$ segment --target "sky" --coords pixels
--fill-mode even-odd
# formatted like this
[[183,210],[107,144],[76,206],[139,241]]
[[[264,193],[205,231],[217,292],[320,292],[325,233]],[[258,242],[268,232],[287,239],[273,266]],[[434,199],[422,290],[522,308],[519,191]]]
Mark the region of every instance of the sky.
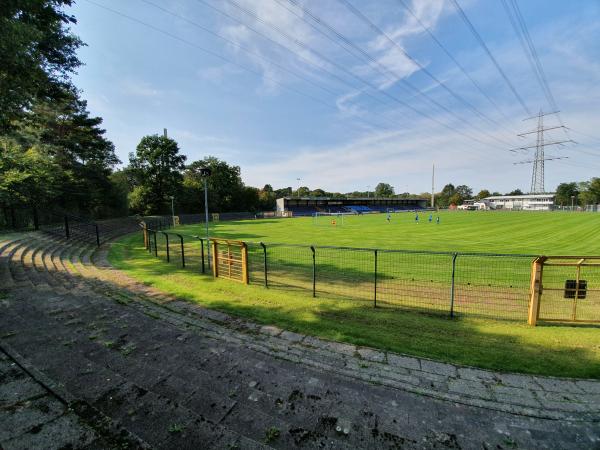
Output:
[[[545,147],[545,189],[551,192],[560,182],[586,180],[600,175],[600,1],[592,0],[456,0],[376,0],[79,0],[69,10],[79,21],[72,29],[87,45],[78,52],[83,64],[74,79],[92,114],[102,116],[107,133],[124,165],[143,136],[168,131],[190,162],[211,155],[240,167],[246,185],[296,188],[300,185],[337,192],[373,190],[378,182],[390,183],[397,192],[430,192],[434,163],[436,191],[448,183],[501,192],[530,189],[532,170],[532,161],[536,149],[514,150],[536,144],[536,134],[519,135],[537,128],[539,111],[561,113],[544,116],[544,127],[567,126],[544,132],[545,142],[576,141]],[[531,55],[523,29],[527,32],[539,62],[539,67]]]

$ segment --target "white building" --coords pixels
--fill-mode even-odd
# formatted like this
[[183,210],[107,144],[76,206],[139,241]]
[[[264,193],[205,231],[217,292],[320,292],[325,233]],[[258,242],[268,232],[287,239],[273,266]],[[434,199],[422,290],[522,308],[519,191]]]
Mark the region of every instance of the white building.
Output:
[[552,210],[554,207],[554,203],[555,193],[548,193],[546,194],[509,195],[501,196],[492,196],[482,200],[488,203],[490,209],[523,210],[530,210],[543,211]]

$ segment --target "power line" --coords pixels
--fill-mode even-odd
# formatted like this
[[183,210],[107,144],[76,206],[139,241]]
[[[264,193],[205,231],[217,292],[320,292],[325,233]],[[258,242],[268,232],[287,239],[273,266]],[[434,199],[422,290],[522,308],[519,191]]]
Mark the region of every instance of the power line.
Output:
[[493,55],[465,13],[456,0],[450,0],[453,4],[458,13],[471,32],[490,59],[512,92],[527,114],[531,114],[527,106]]
[[[113,9],[107,6],[98,3],[92,0],[84,0],[103,9],[144,26],[197,49],[214,57],[259,76],[268,79],[275,84],[281,87],[297,94],[308,98],[338,112],[337,108],[319,98],[301,91],[290,86],[280,82],[275,78],[243,65],[221,55],[209,49],[207,49],[195,43],[148,23],[129,15]],[[381,127],[361,118],[359,119],[376,128]]]
[[341,94],[317,83],[316,82],[285,67],[277,62],[241,45],[234,41],[187,18],[164,8],[148,0],[139,0],[167,14],[177,18],[218,38],[221,39],[243,51],[249,54],[273,65],[283,71],[293,75],[306,82],[332,95],[337,96]]
[[504,119],[509,119],[507,115],[504,114],[497,104],[483,89],[473,78],[462,65],[427,26],[423,23],[416,13],[408,6],[404,0],[397,0],[411,15],[436,44],[440,47],[449,58],[459,69],[471,83],[490,103],[502,115]]
[[[329,40],[343,48],[347,48],[340,44],[339,40],[359,53],[367,60],[373,63],[380,68],[379,73],[385,72],[394,76],[393,81],[398,81],[407,86],[418,95],[422,96],[430,102],[446,112],[462,123],[472,127],[473,124],[458,116],[457,114],[435,100],[405,79],[399,78],[374,58],[370,54],[359,47],[329,24],[324,20],[302,5],[296,0],[285,0],[297,8],[316,23],[322,26],[337,37],[337,41],[312,23],[307,20],[304,16],[297,13],[281,2],[284,0],[273,0],[277,3],[303,21]],[[491,138],[505,145],[508,143],[484,131],[478,130],[478,132]],[[389,95],[385,91],[381,91],[385,95]],[[231,3],[234,0],[226,0]]]
[[[218,13],[237,23],[242,25],[261,37],[291,53],[307,64],[317,69],[322,70],[349,88],[363,93],[374,100],[386,105],[386,102],[366,91],[360,89],[354,86],[338,75],[324,66],[316,64],[296,51],[261,32],[247,23],[233,16],[203,0],[196,0]],[[369,85],[367,81],[359,77],[313,48],[296,39],[280,28],[275,25],[267,23],[251,11],[236,4],[234,6],[239,6],[241,10],[263,24],[272,28],[291,42],[304,49],[314,54],[321,59],[344,73],[357,80],[362,84]],[[377,88],[371,85],[372,88],[379,92]]]
[[569,128],[569,130],[575,133],[593,140],[599,143],[600,143],[600,139],[599,137],[595,137],[579,131],[572,128]]
[[[411,110],[421,116],[465,137],[484,145],[491,145],[477,138],[458,130],[430,115],[416,108],[404,101],[394,95],[380,89],[372,83],[356,75],[327,58],[317,51],[303,43],[275,25],[268,23],[263,20],[254,12],[242,6],[234,0],[226,0],[233,6],[267,26],[275,30],[282,35],[293,42],[312,52],[342,70],[346,73],[387,98]],[[238,22],[243,24],[253,30],[253,28],[213,6],[202,0],[197,0],[200,2]],[[443,106],[438,104],[441,108],[445,109],[448,113],[456,117],[464,123],[470,125],[467,121],[461,119],[452,112]],[[291,10],[277,0],[274,0],[293,14],[305,21],[302,17],[296,14],[295,11]],[[318,31],[331,40],[329,36],[321,31],[319,28],[314,28]],[[503,142],[493,136],[486,133],[482,133],[503,143]],[[338,43],[334,39],[333,43]],[[418,90],[414,86],[413,89]],[[310,22],[307,23],[312,26]]]
[[447,86],[444,82],[440,80],[424,66],[413,57],[400,45],[379,27],[375,24],[359,10],[355,7],[347,0],[338,0],[338,2],[342,3],[357,17],[374,31],[383,37],[403,54],[407,58],[416,65],[422,71],[438,85],[441,87],[453,97],[461,103],[470,109],[476,114],[483,119],[494,125],[499,126],[497,122],[487,116],[465,99],[459,95],[453,90]]
[[[91,0],[85,1],[105,10],[139,24],[199,50],[233,65],[254,74],[268,79],[276,85],[317,102],[336,112],[339,112],[336,107],[312,95],[303,92],[290,86],[285,85],[274,78],[234,61],[211,50],[207,49],[179,36],[124,13]],[[455,130],[443,123],[439,122],[442,125],[464,136],[473,139],[477,139],[467,135],[459,130]],[[384,128],[360,117],[359,119],[375,128]],[[487,145],[485,142],[479,141],[482,144]]]
[[[284,67],[280,64],[260,54],[248,49],[234,41],[197,23],[185,17],[164,8],[148,0],[140,0],[150,5],[165,13],[184,21],[210,34],[211,34],[248,53],[272,64],[284,71],[290,73],[307,82],[337,97],[337,93],[295,72]],[[246,24],[225,13],[222,13],[231,19],[237,21],[263,37],[289,51],[312,66],[325,71],[352,89],[357,89],[352,85],[335,73],[313,63],[296,52],[277,42]],[[222,12],[218,9],[213,7],[202,0],[197,0],[220,13]],[[365,92],[366,95],[378,101],[383,103],[383,101],[367,92]],[[329,60],[327,61],[341,68],[343,68],[333,61]],[[392,126],[397,126],[397,123],[389,121]],[[357,77],[360,81],[367,82]],[[371,85],[373,89],[377,88]],[[299,41],[294,42],[301,44]],[[348,71],[351,76],[353,74]],[[258,16],[256,19],[260,19]]]
[[[558,111],[558,108],[555,99],[551,90],[544,70],[532,40],[525,21],[521,13],[520,9],[516,0],[510,0],[510,4],[514,13],[514,19],[507,0],[502,0],[503,6],[520,41],[525,54],[545,96],[548,103],[552,109]],[[564,126],[561,116],[557,113],[557,117],[561,126]],[[565,134],[568,136],[567,128],[564,128]]]

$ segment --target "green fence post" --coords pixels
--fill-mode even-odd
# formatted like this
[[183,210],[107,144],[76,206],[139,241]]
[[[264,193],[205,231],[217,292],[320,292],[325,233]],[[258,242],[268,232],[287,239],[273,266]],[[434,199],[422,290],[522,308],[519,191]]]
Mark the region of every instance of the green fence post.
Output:
[[161,233],[165,236],[166,246],[166,254],[167,262],[170,262],[170,257],[169,244],[169,240],[168,233],[164,232]]
[[377,307],[377,287],[378,267],[378,251],[376,248],[374,251],[374,307]]
[[158,257],[157,242],[157,233],[155,230],[153,234],[154,245],[154,249],[155,257]]
[[459,253],[454,253],[452,259],[452,266],[451,283],[450,316],[451,318],[454,317],[454,309],[455,289],[455,277],[456,265],[456,261],[458,254]]
[[312,252],[312,262],[313,260],[312,267],[312,294],[313,298],[316,297],[316,255],[315,248],[314,246],[310,246],[310,248]]
[[262,242],[260,242],[260,246],[261,245],[263,249],[264,261],[264,284],[268,289],[268,275],[267,256],[267,250],[266,245]]

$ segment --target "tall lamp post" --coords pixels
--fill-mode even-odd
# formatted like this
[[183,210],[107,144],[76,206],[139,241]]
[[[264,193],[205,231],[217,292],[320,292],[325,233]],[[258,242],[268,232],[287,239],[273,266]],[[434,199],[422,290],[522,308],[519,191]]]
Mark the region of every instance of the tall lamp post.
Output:
[[300,198],[300,196],[299,191],[301,178],[297,178],[296,180],[298,185],[297,193],[297,197]]
[[208,210],[207,181],[208,178],[212,173],[210,168],[200,168],[199,171],[200,176],[203,178],[204,186],[204,193],[205,213],[206,235],[207,242],[208,246],[207,252],[208,258],[208,267],[211,268],[211,262],[209,234],[209,214]]
[[575,196],[573,194],[571,197],[571,210],[574,211],[574,200]]

